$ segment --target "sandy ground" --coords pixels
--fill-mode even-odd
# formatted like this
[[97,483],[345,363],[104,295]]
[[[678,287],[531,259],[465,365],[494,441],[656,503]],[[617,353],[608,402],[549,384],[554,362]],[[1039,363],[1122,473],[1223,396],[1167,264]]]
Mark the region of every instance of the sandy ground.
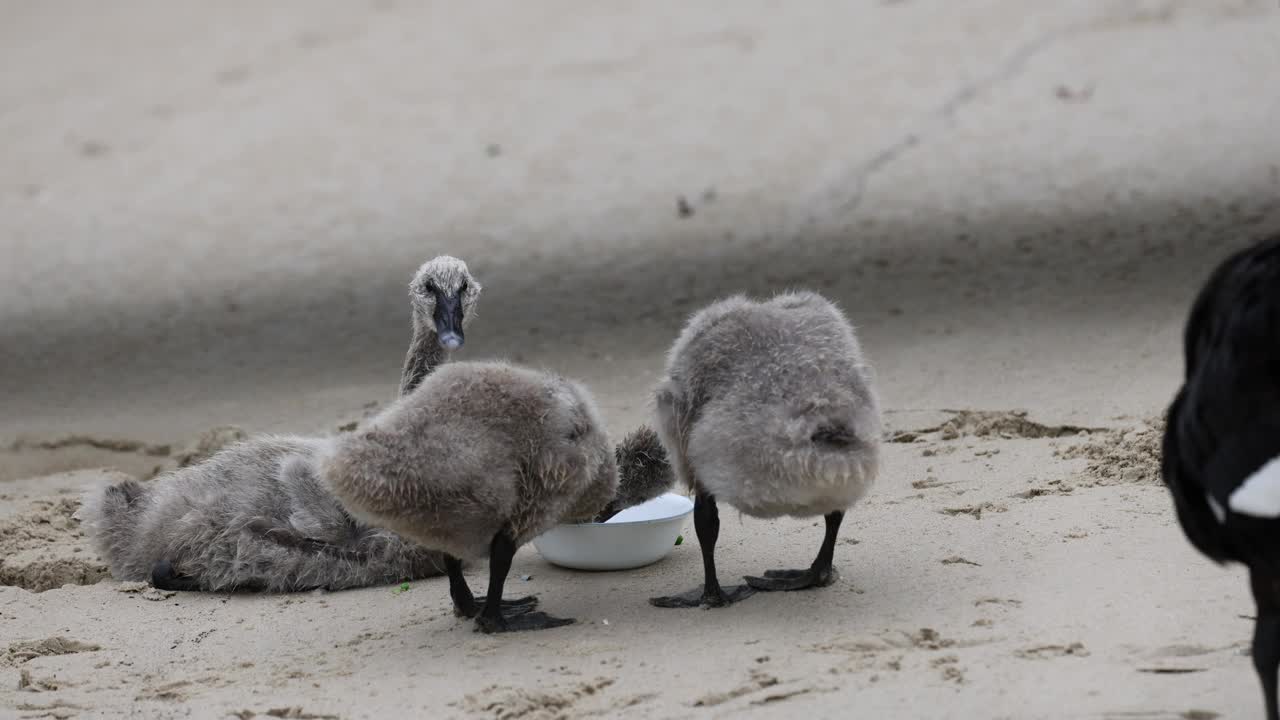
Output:
[[[1246,652],[1252,609],[1240,571],[1210,566],[1184,543],[1156,475],[1158,419],[1179,378],[1178,331],[1196,286],[1219,257],[1280,224],[1280,34],[1274,2],[927,0],[783,3],[404,2],[53,2],[7,7],[0,43],[0,443],[0,683],[0,717],[550,718],[756,716],[1172,719],[1258,716],[1260,698]],[[71,517],[82,489],[167,467],[208,429],[231,422],[253,431],[332,432],[393,396],[408,329],[404,285],[417,263],[441,251],[465,257],[487,288],[463,358],[506,356],[587,380],[617,432],[640,423],[665,350],[689,311],[725,293],[813,286],[839,301],[855,320],[878,370],[893,437],[877,491],[849,515],[837,557],[843,580],[822,592],[755,597],[727,611],[659,612],[645,598],[694,585],[701,565],[692,541],[655,566],[628,573],[584,574],[551,568],[530,547],[518,555],[511,592],[539,594],[546,610],[581,622],[552,632],[486,638],[450,616],[444,583],[290,596],[169,595],[110,581]],[[821,537],[812,520],[765,522],[727,515],[719,560],[724,577],[808,562]]]

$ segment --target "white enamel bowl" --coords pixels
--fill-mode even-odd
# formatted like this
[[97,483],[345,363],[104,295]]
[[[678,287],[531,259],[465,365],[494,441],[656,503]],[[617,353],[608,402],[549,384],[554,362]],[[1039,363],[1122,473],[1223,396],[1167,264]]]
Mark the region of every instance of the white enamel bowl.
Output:
[[634,569],[659,561],[672,551],[676,540],[681,534],[693,509],[693,502],[685,496],[667,493],[644,503],[624,510],[603,523],[560,524],[533,540],[534,547],[550,563],[567,568],[594,571]]

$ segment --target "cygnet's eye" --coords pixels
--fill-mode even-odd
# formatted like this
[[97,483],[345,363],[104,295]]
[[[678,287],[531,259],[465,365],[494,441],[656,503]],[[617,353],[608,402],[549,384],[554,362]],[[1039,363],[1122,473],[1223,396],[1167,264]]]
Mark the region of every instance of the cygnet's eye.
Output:
[[468,289],[468,284],[466,280],[464,280],[459,287],[458,292],[459,295],[462,295],[466,293]]

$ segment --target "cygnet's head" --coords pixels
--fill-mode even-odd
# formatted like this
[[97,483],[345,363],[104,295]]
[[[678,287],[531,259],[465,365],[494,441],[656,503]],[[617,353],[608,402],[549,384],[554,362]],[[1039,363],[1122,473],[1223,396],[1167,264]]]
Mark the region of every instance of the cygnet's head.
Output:
[[410,296],[416,323],[426,327],[434,327],[440,346],[448,350],[458,349],[465,343],[464,327],[471,320],[482,287],[471,275],[465,262],[452,256],[442,255],[422,264],[410,284]]

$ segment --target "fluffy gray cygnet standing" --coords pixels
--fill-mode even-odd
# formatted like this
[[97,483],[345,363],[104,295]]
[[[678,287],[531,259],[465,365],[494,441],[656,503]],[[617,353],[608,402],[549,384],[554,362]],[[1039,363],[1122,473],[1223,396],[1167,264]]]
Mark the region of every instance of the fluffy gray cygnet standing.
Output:
[[[813,292],[794,292],[759,303],[738,295],[713,304],[693,315],[669,352],[666,375],[656,391],[656,426],[677,475],[696,493],[694,519],[704,563],[704,586],[689,592],[650,600],[658,607],[725,606],[759,591],[793,590],[830,585],[837,576],[832,564],[836,538],[845,510],[866,494],[878,471],[882,424],[871,371],[849,322],[835,305]],[[721,588],[713,556],[719,529],[717,499],[755,517],[825,515],[826,533],[816,558],[808,569],[768,571],[761,577],[746,577],[747,585]]]
[[[233,445],[204,462],[172,472],[148,484],[128,481],[87,494],[80,514],[85,528],[116,579],[151,582],[161,589],[218,591],[251,590],[282,592],[315,588],[342,589],[442,575],[445,563],[440,553],[411,543],[392,532],[354,520],[318,479],[315,459],[330,441],[322,438],[264,437]],[[421,265],[408,288],[413,310],[413,336],[403,370],[401,393],[408,393],[464,342],[464,327],[472,317],[481,289],[462,260],[442,255]]]
[[[556,375],[505,364],[460,362],[446,365],[428,376],[419,386],[358,431],[337,439],[320,463],[321,477],[351,513],[371,525],[387,527],[428,547],[444,552],[456,615],[475,618],[478,631],[493,632],[554,628],[574,622],[533,611],[537,600],[531,597],[502,602],[502,592],[516,549],[558,523],[592,519],[615,495],[619,481],[615,455],[592,398],[583,386]],[[463,577],[461,560],[489,559],[488,595],[477,600]]]

